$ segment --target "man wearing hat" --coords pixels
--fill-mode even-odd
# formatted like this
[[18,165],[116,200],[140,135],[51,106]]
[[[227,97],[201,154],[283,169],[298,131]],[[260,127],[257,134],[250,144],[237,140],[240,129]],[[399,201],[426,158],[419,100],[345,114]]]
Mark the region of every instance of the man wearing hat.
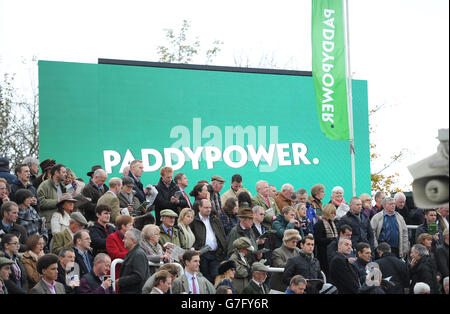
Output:
[[211,185],[213,192],[211,196],[210,197],[211,202],[214,204],[215,212],[219,213],[222,209],[222,206],[220,192],[222,189],[224,185],[225,180],[220,176],[214,174],[211,178]]
[[59,254],[60,250],[64,248],[73,248],[73,238],[76,232],[84,228],[88,223],[84,216],[79,212],[73,212],[70,217],[69,227],[63,231],[56,233],[51,241],[51,251],[56,254]]
[[180,234],[178,229],[174,227],[176,219],[178,216],[173,210],[169,209],[165,209],[160,212],[161,218],[160,233],[160,237],[159,244],[162,246],[164,250],[166,249],[165,244],[169,242],[174,244],[180,247],[184,247],[185,246],[184,242],[184,238]]
[[250,239],[244,236],[245,237],[240,237],[233,241],[232,245],[234,250],[231,255],[229,260],[234,261],[236,267],[236,271],[232,280],[233,285],[235,289],[236,294],[240,294],[244,288],[248,285],[252,277],[251,272],[251,267],[252,263],[248,259],[248,255],[252,253],[255,249]]
[[46,222],[46,227],[49,231],[51,228],[50,222],[53,214],[56,211],[58,199],[60,198],[63,193],[66,193],[66,188],[64,182],[66,175],[66,167],[61,164],[55,164],[51,169],[51,177],[41,183],[37,191],[40,204],[40,210],[39,215],[45,218]]
[[24,294],[24,291],[17,286],[18,285],[11,280],[10,281],[10,276],[12,271],[10,266],[15,263],[11,259],[1,256],[0,257],[0,295],[3,294]]
[[[240,219],[240,221],[237,225],[232,228],[229,234],[227,242],[228,243],[227,248],[227,256],[229,256],[234,252],[233,242],[237,239],[241,237],[246,237],[250,240],[253,247],[257,249],[257,237],[252,229],[253,221],[253,212],[249,207],[244,207],[239,210],[237,215]],[[249,258],[251,262],[262,259],[262,254],[258,254],[258,256],[252,253],[248,258]]]
[[0,160],[0,178],[4,178],[9,183],[7,184],[12,184],[13,180],[17,177],[10,173],[9,162],[9,161],[7,158],[3,157],[1,157]]
[[56,163],[57,162],[53,159],[47,159],[40,163],[40,167],[42,171],[42,173],[36,177],[37,178],[33,181],[33,185],[37,190],[39,186],[39,185],[50,177],[51,173],[51,169]]
[[243,289],[242,293],[245,294],[268,294],[270,289],[268,287],[264,282],[266,280],[269,269],[267,266],[259,262],[254,262],[251,267],[252,271],[252,279],[247,286]]

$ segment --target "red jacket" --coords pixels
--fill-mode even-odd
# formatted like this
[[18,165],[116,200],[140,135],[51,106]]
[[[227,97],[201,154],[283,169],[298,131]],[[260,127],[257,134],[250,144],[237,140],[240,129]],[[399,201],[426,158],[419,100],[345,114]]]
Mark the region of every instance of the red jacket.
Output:
[[[124,247],[123,234],[118,230],[113,233],[108,235],[106,241],[106,247],[107,253],[110,257],[112,261],[115,259],[119,258],[121,259],[125,259],[125,257],[129,251]],[[120,264],[116,264],[116,279],[120,277]]]

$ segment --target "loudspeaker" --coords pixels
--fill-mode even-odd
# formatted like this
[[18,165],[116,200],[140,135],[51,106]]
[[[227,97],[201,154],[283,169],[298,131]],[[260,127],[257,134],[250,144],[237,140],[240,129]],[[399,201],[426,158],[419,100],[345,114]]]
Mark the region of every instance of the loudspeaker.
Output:
[[438,138],[440,142],[438,146],[438,152],[412,165],[408,166],[408,169],[413,177],[414,180],[412,185],[413,189],[413,198],[415,203],[418,208],[427,209],[443,207],[445,205],[449,203],[449,129],[439,129]]

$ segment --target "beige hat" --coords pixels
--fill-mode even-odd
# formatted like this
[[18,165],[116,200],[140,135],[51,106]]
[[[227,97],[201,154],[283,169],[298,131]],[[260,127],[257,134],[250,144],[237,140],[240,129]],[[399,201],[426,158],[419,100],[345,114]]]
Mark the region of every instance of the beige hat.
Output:
[[225,178],[224,180],[221,176],[215,175],[214,174],[211,178],[211,181],[218,181],[223,183],[225,182]]
[[267,272],[269,271],[269,267],[268,267],[260,262],[254,262],[251,267],[253,272],[258,271],[263,271]]
[[245,237],[241,237],[235,240],[234,239],[233,246],[234,248],[239,250],[243,249],[247,249],[249,251],[254,251],[254,247],[253,247],[251,242],[249,238]]
[[291,240],[295,239],[298,241],[302,240],[298,230],[294,229],[286,229],[284,233],[283,242],[287,242]]
[[72,194],[70,193],[63,193],[58,201],[57,206],[66,201],[72,202],[75,203],[78,201],[76,199],[72,198]]
[[161,217],[165,216],[172,217],[176,217],[174,218],[178,217],[178,214],[173,211],[174,210],[169,209],[165,209],[161,211],[160,214]]

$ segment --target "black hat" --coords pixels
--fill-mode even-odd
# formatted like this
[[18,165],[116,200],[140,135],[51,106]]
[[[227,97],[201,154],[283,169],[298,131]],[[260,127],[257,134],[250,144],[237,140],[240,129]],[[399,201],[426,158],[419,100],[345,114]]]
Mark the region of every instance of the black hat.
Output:
[[95,171],[99,169],[102,169],[102,166],[100,165],[94,165],[96,166],[92,166],[91,171],[87,173],[87,176],[92,177]]
[[232,260],[228,260],[221,263],[218,268],[218,274],[223,274],[227,271],[231,269],[236,269],[236,263]]
[[0,160],[0,167],[4,167],[8,168],[9,166],[9,160],[5,157],[1,157]]
[[56,164],[56,160],[52,159],[47,159],[40,163],[40,167],[43,173],[45,173],[48,169],[52,167]]

